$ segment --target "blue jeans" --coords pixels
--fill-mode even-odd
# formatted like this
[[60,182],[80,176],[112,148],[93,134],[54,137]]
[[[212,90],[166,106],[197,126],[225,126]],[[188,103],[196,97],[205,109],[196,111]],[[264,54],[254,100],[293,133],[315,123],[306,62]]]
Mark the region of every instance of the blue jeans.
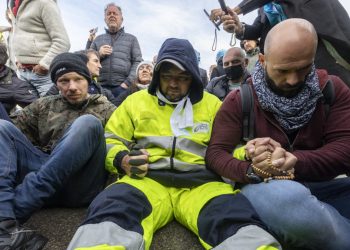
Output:
[[0,119],[6,120],[11,122],[11,120],[5,108],[1,102],[0,103]]
[[[263,221],[271,231],[275,233],[280,241],[288,247],[298,247],[310,249],[314,249],[341,250],[350,249],[350,224],[349,215],[350,203],[350,178],[343,178],[325,182],[300,184],[294,181],[284,181],[278,180],[265,183],[245,185],[242,189],[242,193],[247,197]],[[335,208],[344,208],[340,211]]]
[[45,75],[39,75],[27,69],[18,69],[17,72],[19,78],[28,82],[36,89],[40,97],[43,97],[53,85],[53,83],[51,80],[51,78],[49,73]]
[[88,205],[92,200],[104,187],[107,175],[104,168],[104,164],[106,153],[106,147],[103,128],[100,121],[92,115],[83,115],[75,120],[72,124],[66,131],[49,156],[32,145],[32,143],[13,124],[0,119],[0,217],[16,219],[22,222],[29,218],[34,211],[39,209],[44,205],[58,205],[75,207]]

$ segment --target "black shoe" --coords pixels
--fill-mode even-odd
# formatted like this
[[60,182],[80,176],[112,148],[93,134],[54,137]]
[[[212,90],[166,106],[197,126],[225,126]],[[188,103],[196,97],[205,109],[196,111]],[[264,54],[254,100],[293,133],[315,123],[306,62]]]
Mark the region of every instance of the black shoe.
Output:
[[15,220],[0,221],[0,250],[40,250],[44,247],[48,240],[47,238],[37,233],[33,230],[26,228],[22,226],[18,226]]

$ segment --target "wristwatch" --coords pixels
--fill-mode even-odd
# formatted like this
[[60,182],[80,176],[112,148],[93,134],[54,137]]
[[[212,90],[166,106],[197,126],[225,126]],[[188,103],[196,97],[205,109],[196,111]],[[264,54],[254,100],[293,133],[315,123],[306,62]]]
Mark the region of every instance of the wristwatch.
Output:
[[263,182],[263,178],[259,176],[256,174],[255,173],[252,167],[252,164],[250,164],[246,172],[246,177],[248,178],[250,183],[255,184]]

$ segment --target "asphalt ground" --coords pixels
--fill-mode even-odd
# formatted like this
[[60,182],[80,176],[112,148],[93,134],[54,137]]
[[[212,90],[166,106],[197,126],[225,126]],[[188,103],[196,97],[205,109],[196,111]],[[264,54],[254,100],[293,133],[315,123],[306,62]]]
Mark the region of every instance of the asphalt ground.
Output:
[[[36,230],[49,239],[49,241],[43,250],[62,250],[66,249],[75,232],[85,215],[86,209],[82,208],[77,209],[65,208],[47,208],[41,210],[33,215],[25,225],[30,228]],[[173,221],[155,233],[151,247],[151,250],[199,250],[203,248],[194,234],[175,221]]]

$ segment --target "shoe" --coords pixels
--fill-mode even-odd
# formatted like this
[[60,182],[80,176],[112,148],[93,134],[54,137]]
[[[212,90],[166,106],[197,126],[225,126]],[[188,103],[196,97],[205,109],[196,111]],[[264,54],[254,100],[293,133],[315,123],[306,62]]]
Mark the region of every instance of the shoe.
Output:
[[18,226],[18,223],[14,220],[6,220],[0,222],[0,250],[41,250],[46,244],[48,240],[47,238],[38,233],[33,230],[26,228],[22,226]]

